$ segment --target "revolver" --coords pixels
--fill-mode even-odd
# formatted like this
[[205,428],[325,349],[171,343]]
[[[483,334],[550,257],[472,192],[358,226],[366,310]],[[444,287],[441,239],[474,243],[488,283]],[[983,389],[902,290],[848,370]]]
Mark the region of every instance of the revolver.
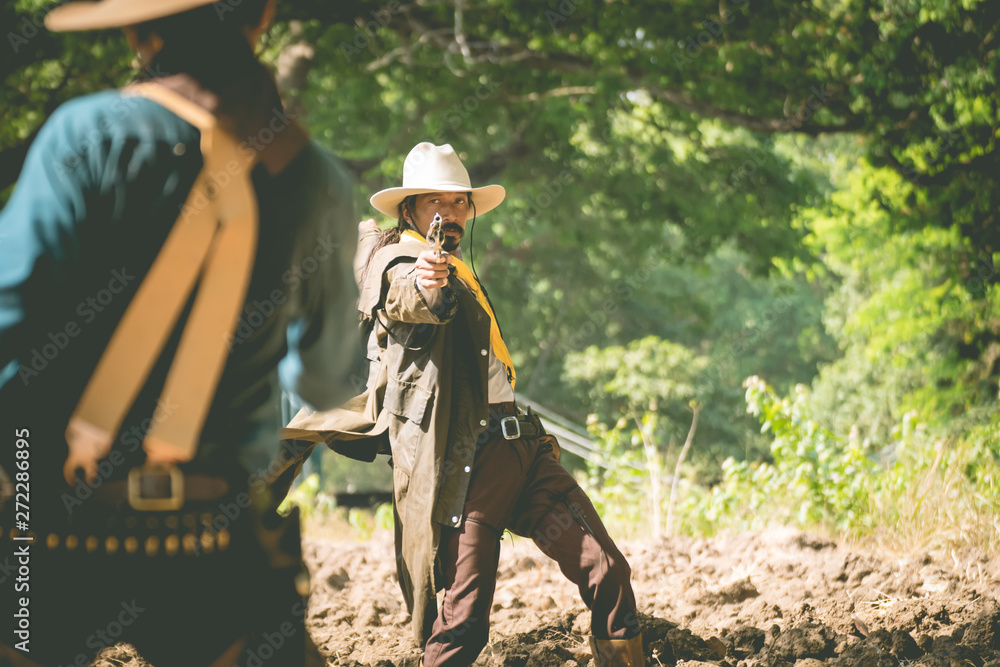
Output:
[[436,259],[440,259],[444,251],[443,246],[445,236],[441,217],[439,213],[436,213],[429,227],[427,237],[427,241],[434,253]]

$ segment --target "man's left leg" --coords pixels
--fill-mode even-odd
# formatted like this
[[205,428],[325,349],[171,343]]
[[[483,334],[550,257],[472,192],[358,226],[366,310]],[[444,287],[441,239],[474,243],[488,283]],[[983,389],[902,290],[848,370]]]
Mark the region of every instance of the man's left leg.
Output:
[[641,638],[634,595],[630,581],[631,570],[627,562],[608,534],[596,510],[586,494],[549,451],[543,450],[537,455],[518,503],[511,529],[514,533],[532,538],[543,552],[558,563],[563,574],[577,585],[584,602],[592,611],[591,630],[593,636],[591,644],[596,664],[600,666],[640,667],[643,663]]

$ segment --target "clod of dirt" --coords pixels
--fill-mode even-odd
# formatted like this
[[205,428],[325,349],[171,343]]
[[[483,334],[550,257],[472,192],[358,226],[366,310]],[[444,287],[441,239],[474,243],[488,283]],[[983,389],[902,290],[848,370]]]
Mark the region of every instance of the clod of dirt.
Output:
[[334,590],[342,590],[347,583],[352,580],[344,568],[340,567],[328,573],[323,573],[326,575],[324,579],[329,587]]
[[379,612],[374,605],[370,603],[366,603],[362,607],[358,614],[357,622],[361,625],[371,627],[377,627],[382,625],[381,616]]
[[540,611],[545,611],[550,609],[554,609],[557,607],[557,603],[553,599],[551,596],[545,596],[540,598],[533,604],[533,608]]
[[902,660],[914,660],[920,657],[923,653],[911,635],[905,631],[896,629],[891,634],[890,654]]
[[761,594],[748,577],[746,578],[737,580],[706,592],[698,601],[702,603],[710,603],[714,601],[725,604],[730,604],[742,602],[748,599],[757,597]]
[[751,626],[739,626],[726,633],[723,637],[723,642],[726,643],[730,653],[738,659],[744,658],[757,653],[764,647],[765,641],[765,632],[758,628]]
[[792,661],[808,658],[815,658],[824,659],[832,656],[835,640],[835,633],[829,628],[820,624],[806,623],[781,633],[774,639],[769,650],[769,654],[774,657]]
[[706,644],[713,653],[715,658],[720,660],[724,658],[728,652],[728,647],[720,638],[713,636],[706,639]]
[[672,649],[673,654],[679,660],[709,660],[715,658],[715,653],[705,641],[687,629],[673,628],[667,632],[666,639]]
[[965,631],[962,640],[963,644],[972,649],[982,652],[992,651],[1000,649],[1000,608],[996,601],[990,600],[987,604],[986,609],[978,615]]
[[915,664],[921,667],[953,667],[982,664],[984,656],[979,655],[977,651],[958,645],[952,637],[942,636],[934,639],[930,651]]
[[525,667],[561,667],[573,657],[569,650],[553,642],[542,642],[533,648],[530,653]]
[[654,641],[659,641],[665,639],[669,631],[678,627],[678,624],[664,619],[646,615],[639,611],[639,618],[640,628],[643,634],[644,644],[648,644]]

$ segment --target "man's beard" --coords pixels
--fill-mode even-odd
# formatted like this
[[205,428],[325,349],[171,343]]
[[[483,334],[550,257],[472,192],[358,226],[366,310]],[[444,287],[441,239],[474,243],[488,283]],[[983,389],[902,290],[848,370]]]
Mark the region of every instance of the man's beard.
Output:
[[460,241],[464,234],[462,227],[454,223],[447,223],[442,227],[445,234],[444,240],[442,243],[442,249],[450,253],[454,252],[459,246]]

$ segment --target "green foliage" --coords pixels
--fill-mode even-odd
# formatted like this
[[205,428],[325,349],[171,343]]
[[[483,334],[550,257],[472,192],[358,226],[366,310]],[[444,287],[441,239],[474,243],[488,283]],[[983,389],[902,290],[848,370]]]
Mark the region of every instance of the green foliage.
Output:
[[[794,398],[779,399],[770,387],[756,376],[746,381],[748,411],[760,420],[762,432],[770,432],[773,438],[770,449],[772,462],[751,463],[728,460],[724,465],[724,481],[710,493],[706,520],[719,522],[736,497],[745,505],[746,517],[767,517],[768,522],[781,518],[784,512],[788,521],[803,526],[823,525],[845,532],[872,528],[875,517],[864,511],[870,504],[872,494],[877,492],[878,461],[868,442],[863,441],[855,429],[845,440],[819,426],[808,414],[805,408],[806,388],[796,387]],[[778,504],[784,511],[777,511]]]
[[[809,391],[799,385],[791,397],[781,398],[761,379],[753,376],[746,381],[747,408],[772,438],[769,460],[748,461],[729,458],[723,464],[721,481],[707,486],[688,476],[682,477],[680,499],[676,508],[678,532],[706,536],[722,531],[760,530],[772,525],[792,525],[854,539],[869,539],[902,551],[971,544],[988,549],[1000,548],[1000,415],[956,439],[936,438],[912,411],[895,427],[889,444],[878,450],[855,429],[843,437],[820,426],[810,413]],[[595,428],[607,459],[615,464],[605,473],[595,466],[583,483],[610,525],[619,532],[629,533],[646,525],[652,511],[648,471],[642,468],[636,434],[620,422],[615,429]]]
[[321,455],[322,462],[321,466],[324,491],[331,493],[346,492],[350,493],[376,491],[392,488],[392,477],[391,470],[383,456],[370,463],[362,462],[339,455],[324,446]]
[[828,331],[843,349],[841,358],[823,369],[816,383],[812,411],[826,427],[843,434],[857,425],[863,436],[885,446],[894,427],[909,411],[944,435],[957,434],[991,419],[996,405],[1000,328],[994,259],[975,247],[954,228],[928,226],[910,231],[903,218],[929,215],[913,185],[889,169],[872,167],[863,161],[848,174],[827,205],[804,213],[813,232],[808,241],[824,253],[826,268],[841,280],[829,299],[824,317]]
[[600,456],[609,467],[604,468],[594,463],[588,463],[585,475],[579,477],[580,484],[587,492],[605,524],[614,532],[629,537],[635,534],[652,535],[654,526],[651,525],[654,508],[651,502],[650,477],[645,466],[641,438],[638,432],[629,427],[630,422],[624,417],[611,428],[596,422],[590,425],[591,434],[599,446]]
[[295,488],[291,490],[278,508],[278,512],[284,515],[288,513],[294,505],[300,509],[300,515],[303,521],[308,520],[314,512],[323,513],[328,512],[336,506],[332,496],[321,491],[319,476],[314,473],[301,480]]
[[[370,192],[398,183],[404,154],[418,141],[451,142],[464,158],[476,183],[500,181],[509,193],[503,207],[479,218],[465,248],[489,289],[519,370],[519,389],[582,419],[589,413],[607,459],[622,464],[608,473],[590,472],[594,490],[609,499],[603,509],[622,520],[650,510],[652,477],[666,484],[696,401],[704,408],[690,458],[677,480],[683,531],[701,532],[780,519],[858,533],[909,515],[900,498],[922,508],[981,517],[995,497],[996,400],[1000,369],[999,227],[997,49],[1000,4],[992,0],[780,0],[769,3],[642,0],[602,3],[483,0],[458,10],[455,3],[285,2],[261,52],[300,118],[319,142],[345,157],[358,179],[357,203],[365,216]],[[120,32],[56,35],[39,28],[42,0],[0,0],[0,16],[14,57],[0,60],[0,199],[8,196],[30,139],[54,108],[72,97],[128,81],[132,56]],[[323,472],[345,484],[386,488],[385,466],[352,470],[326,457]],[[741,384],[747,376],[767,377],[777,389],[751,384],[750,411],[768,424],[763,435],[748,414]],[[957,503],[929,501],[939,490]],[[640,488],[646,505],[631,501]]]
[[914,412],[908,413],[893,431],[891,443],[878,450],[854,429],[844,438],[824,429],[809,414],[808,391],[799,386],[792,398],[780,398],[760,378],[752,377],[746,382],[748,410],[761,420],[763,430],[773,434],[770,462],[725,461],[723,481],[710,489],[697,489],[682,510],[692,520],[687,528],[693,532],[712,532],[723,529],[759,529],[775,523],[825,529],[835,534],[886,540],[886,533],[900,529],[892,539],[909,547],[934,547],[971,543],[992,549],[1000,544],[1000,526],[995,517],[1000,500],[998,442],[1000,419],[971,431],[956,443],[933,437],[926,425],[919,423]]
[[376,530],[391,530],[394,525],[394,515],[393,508],[391,503],[382,503],[376,509],[374,517],[374,526]]

